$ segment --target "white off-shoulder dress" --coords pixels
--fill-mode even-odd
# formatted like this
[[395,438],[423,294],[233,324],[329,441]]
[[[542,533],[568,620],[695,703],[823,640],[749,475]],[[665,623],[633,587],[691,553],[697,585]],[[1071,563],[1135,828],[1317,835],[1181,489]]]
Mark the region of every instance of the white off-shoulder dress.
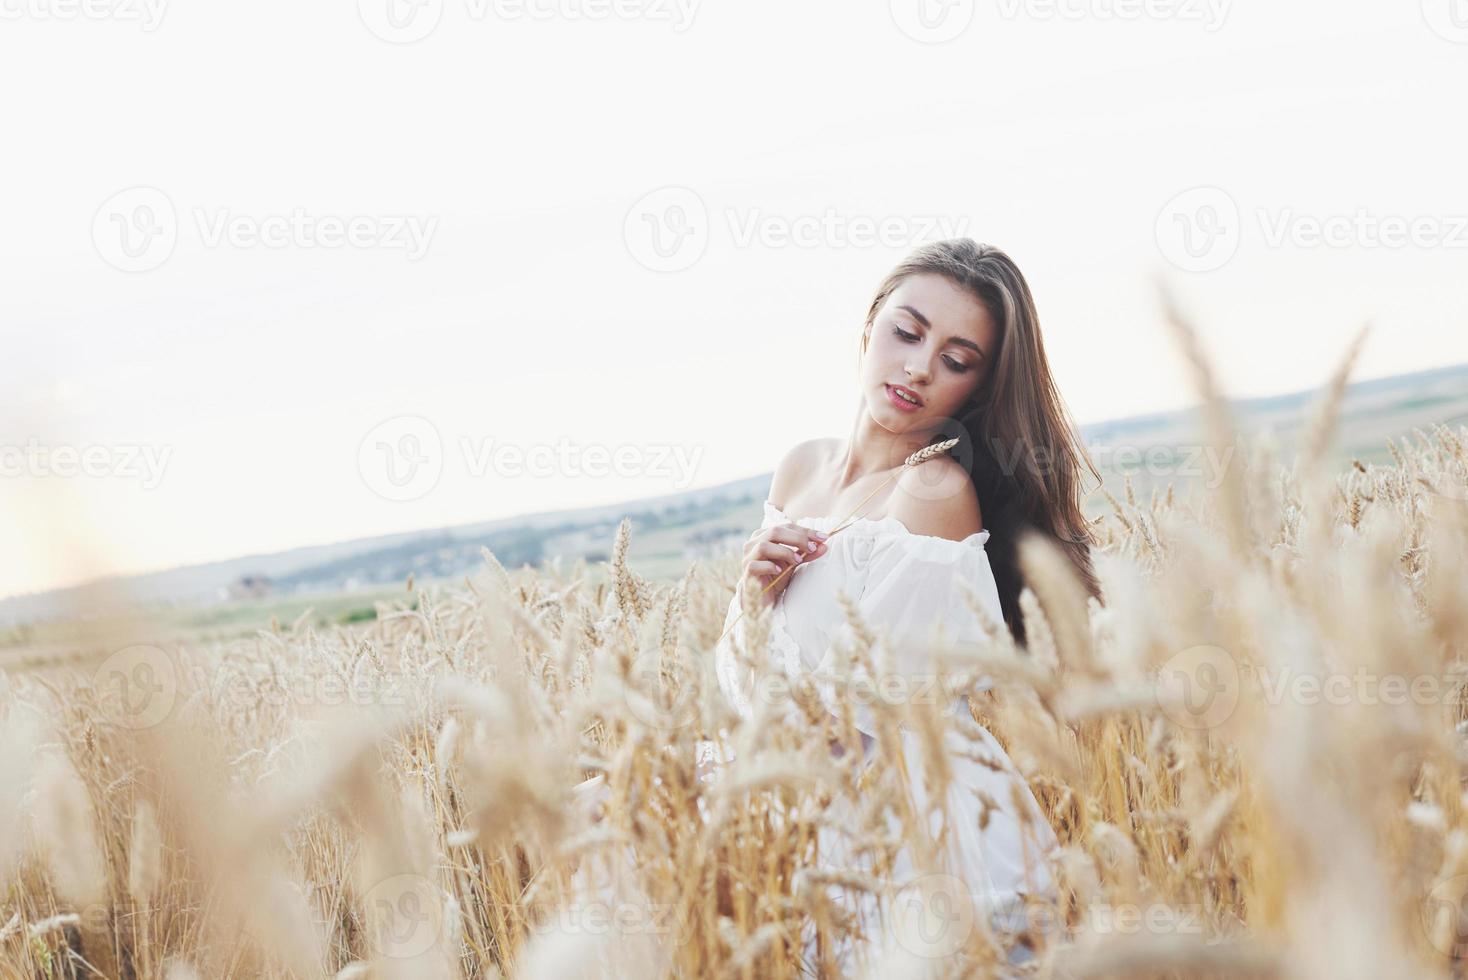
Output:
[[[852,601],[864,624],[885,644],[893,672],[914,679],[934,672],[930,657],[939,631],[956,646],[981,642],[986,630],[963,597],[968,591],[999,629],[1004,629],[999,596],[985,548],[991,532],[983,529],[959,541],[914,533],[895,518],[857,519],[828,540],[828,552],[790,571],[788,584],[771,609],[771,645],[774,659],[789,674],[835,672],[835,644],[851,645],[854,637],[837,598],[838,590]],[[950,821],[950,873],[962,882],[977,909],[995,920],[1024,914],[1026,901],[1052,893],[1057,839],[1024,780],[998,741],[978,724],[970,724],[965,738],[950,726],[947,736],[953,774],[947,802]],[[743,649],[745,622],[736,591],[724,623],[726,636],[714,653],[720,690],[742,716],[751,716],[751,680],[733,648]],[[792,522],[806,528],[829,532],[841,523],[838,517],[811,517]],[[915,735],[903,730],[909,773],[921,773]],[[864,736],[875,736],[872,715],[857,705],[853,721]],[[766,500],[762,527],[791,521],[777,506]],[[824,859],[838,865],[847,859],[837,841]],[[914,777],[913,801],[924,806],[923,780]],[[991,766],[975,761],[974,754],[987,758]]]

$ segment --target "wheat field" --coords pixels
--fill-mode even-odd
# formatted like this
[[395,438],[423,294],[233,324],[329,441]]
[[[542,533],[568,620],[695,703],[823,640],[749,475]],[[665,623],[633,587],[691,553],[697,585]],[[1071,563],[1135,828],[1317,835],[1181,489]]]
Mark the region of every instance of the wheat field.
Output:
[[[1349,357],[1320,398],[1306,444],[1287,466],[1261,441],[1247,443],[1214,491],[1119,498],[1096,527],[1104,606],[1086,597],[1053,548],[1025,541],[1027,649],[996,628],[981,649],[938,648],[942,680],[963,692],[980,670],[998,684],[969,698],[973,718],[995,734],[1027,778],[1062,843],[1058,895],[1034,900],[1018,920],[986,917],[940,893],[948,878],[936,864],[905,881],[885,872],[903,846],[929,865],[935,843],[887,747],[902,725],[924,744],[923,780],[942,785],[941,728],[967,726],[915,698],[873,701],[883,735],[869,765],[826,748],[853,744],[849,713],[831,714],[798,685],[741,723],[713,682],[712,653],[739,573],[738,556],[694,564],[678,584],[652,584],[627,565],[630,524],[624,521],[608,567],[507,571],[487,551],[481,572],[458,587],[408,588],[372,622],[328,629],[279,623],[246,643],[151,645],[146,621],[107,625],[108,656],[0,676],[0,977],[684,977],[905,976],[1405,978],[1454,976],[1468,937],[1460,909],[1468,878],[1463,667],[1468,638],[1468,429],[1439,428],[1392,444],[1393,466],[1326,464]],[[816,843],[839,811],[842,832],[870,859],[860,870],[821,866]],[[1210,440],[1237,440],[1202,359],[1193,358]],[[882,671],[881,643],[857,621],[851,663]],[[763,672],[768,610],[750,603],[748,657]],[[734,753],[726,766],[699,761],[700,739]],[[868,896],[877,924],[853,916],[845,896]]]

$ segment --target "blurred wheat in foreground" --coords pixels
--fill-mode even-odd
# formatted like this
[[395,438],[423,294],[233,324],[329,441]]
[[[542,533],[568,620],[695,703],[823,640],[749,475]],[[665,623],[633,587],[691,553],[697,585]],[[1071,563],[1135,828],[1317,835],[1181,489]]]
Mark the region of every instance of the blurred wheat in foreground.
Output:
[[[1024,770],[1062,842],[1061,897],[1004,921],[971,915],[950,900],[924,908],[946,880],[940,868],[909,882],[882,875],[899,846],[931,857],[933,838],[885,753],[859,766],[851,727],[799,686],[762,704],[758,724],[739,724],[714,684],[710,655],[738,574],[737,558],[693,567],[676,587],[650,585],[626,566],[627,523],[603,581],[589,586],[584,564],[562,574],[507,573],[487,551],[484,571],[462,589],[415,589],[364,628],[278,627],[245,644],[211,649],[161,648],[123,636],[106,662],[0,676],[0,977],[782,977],[843,971],[880,976],[1097,976],[1450,977],[1467,947],[1468,835],[1461,669],[1468,642],[1468,430],[1434,432],[1392,447],[1396,465],[1324,472],[1332,407],[1328,392],[1311,442],[1289,470],[1274,465],[1267,445],[1239,454],[1218,488],[1201,497],[1121,500],[1099,527],[1106,607],[1087,600],[1052,552],[1027,542],[1029,649],[1016,649],[1001,629],[986,648],[941,650],[946,683],[959,690],[981,670],[1000,681],[970,704]],[[904,724],[938,747],[943,726],[966,727],[917,699],[876,703],[892,739]],[[870,860],[865,872],[819,862],[818,830],[841,814],[837,831]],[[881,644],[861,628],[849,661],[880,670]],[[871,895],[882,921],[862,923],[841,896]],[[699,738],[734,753],[726,767],[699,760]],[[932,751],[921,778],[943,782],[942,753]],[[767,635],[767,611],[750,608],[751,636]],[[744,654],[769,671],[757,644]]]

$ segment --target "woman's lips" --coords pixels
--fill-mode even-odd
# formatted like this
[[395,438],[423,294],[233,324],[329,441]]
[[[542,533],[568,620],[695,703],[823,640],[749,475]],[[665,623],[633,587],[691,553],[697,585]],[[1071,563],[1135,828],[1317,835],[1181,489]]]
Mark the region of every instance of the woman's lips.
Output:
[[921,406],[908,401],[897,394],[892,385],[884,385],[885,389],[890,402],[895,406],[901,410],[909,412],[914,412],[920,409]]

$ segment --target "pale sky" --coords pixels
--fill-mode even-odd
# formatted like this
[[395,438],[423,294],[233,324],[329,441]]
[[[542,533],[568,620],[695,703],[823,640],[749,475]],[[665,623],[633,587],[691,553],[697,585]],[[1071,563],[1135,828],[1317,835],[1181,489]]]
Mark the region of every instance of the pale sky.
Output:
[[[1462,96],[1468,89],[1468,20],[1458,0],[1278,4],[1247,0],[891,0],[802,5],[770,0],[381,0],[233,5],[136,0],[0,0],[0,120],[6,140],[0,283],[0,597],[88,579],[378,534],[675,493],[768,471],[795,441],[848,433],[855,410],[854,359],[863,313],[881,276],[918,242],[956,232],[1006,248],[1030,280],[1062,394],[1081,423],[1186,405],[1193,399],[1158,314],[1152,282],[1166,276],[1192,310],[1231,396],[1262,395],[1319,385],[1360,323],[1375,324],[1356,374],[1364,378],[1468,361],[1468,214]],[[484,454],[502,444],[556,457],[532,473]],[[861,233],[888,219],[881,242]]]

